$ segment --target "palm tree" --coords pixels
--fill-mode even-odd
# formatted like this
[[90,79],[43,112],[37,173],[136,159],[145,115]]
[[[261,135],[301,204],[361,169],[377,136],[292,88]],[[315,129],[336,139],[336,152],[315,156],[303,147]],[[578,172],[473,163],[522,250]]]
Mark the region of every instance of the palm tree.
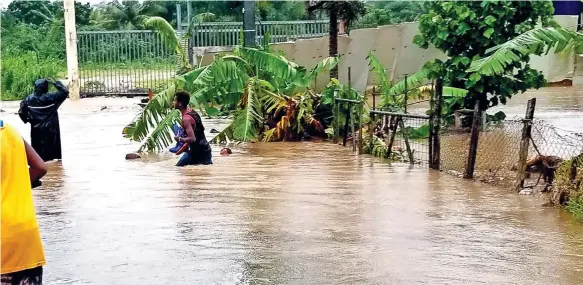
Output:
[[118,28],[135,29],[140,29],[144,28],[144,21],[150,16],[166,15],[169,12],[163,4],[152,1],[146,1],[142,3],[134,0],[128,1],[122,1],[115,0],[115,1],[108,3],[105,8],[107,17],[116,22]]
[[[233,52],[216,55],[214,61],[206,66],[200,66],[177,77],[169,88],[156,95],[124,130],[124,135],[132,140],[142,142],[139,151],[152,151],[164,148],[171,142],[170,127],[180,119],[178,111],[171,108],[174,92],[178,89],[187,89],[191,94],[191,107],[198,109],[210,115],[218,113],[218,108],[224,106],[236,107],[235,118],[229,126],[216,136],[213,142],[238,141],[255,141],[261,138],[265,141],[280,140],[294,140],[301,139],[305,132],[319,134],[324,132],[322,123],[314,117],[320,97],[309,88],[319,74],[336,66],[338,62],[337,58],[327,58],[310,70],[289,61],[282,56],[273,53],[268,49],[269,35],[268,33],[262,47],[256,48],[237,47]],[[170,25],[161,17],[148,20],[162,36],[170,47],[177,48],[178,38]]]
[[[314,11],[326,12],[329,17],[329,57],[338,57],[338,20],[343,20],[347,29],[353,22],[366,13],[366,8],[364,2],[358,1],[311,1],[310,5],[308,9],[308,13],[312,13]],[[337,67],[330,71],[330,77],[338,79],[338,71]]]

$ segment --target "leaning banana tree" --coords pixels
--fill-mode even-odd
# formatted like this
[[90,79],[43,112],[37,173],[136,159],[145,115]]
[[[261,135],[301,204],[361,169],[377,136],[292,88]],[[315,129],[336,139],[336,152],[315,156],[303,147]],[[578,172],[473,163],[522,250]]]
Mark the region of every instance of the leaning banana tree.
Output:
[[310,87],[318,75],[336,66],[339,61],[335,58],[327,58],[310,70],[289,61],[282,56],[274,53],[265,48],[254,48],[236,47],[233,52],[218,54],[209,65],[199,67],[177,77],[169,88],[157,94],[125,129],[125,136],[132,140],[141,142],[139,152],[160,150],[171,143],[170,127],[180,120],[180,114],[171,108],[174,92],[178,89],[185,89],[191,93],[191,104],[193,108],[204,110],[210,115],[218,113],[217,106],[233,105],[237,107],[233,122],[214,138],[212,142],[241,141],[256,141],[261,139],[265,141],[301,139],[305,133],[323,134],[323,125],[314,118],[316,105],[319,104],[319,96],[312,91]]
[[206,13],[196,14],[190,21],[186,33],[181,37],[165,19],[161,17],[150,17],[145,20],[144,23],[146,27],[156,30],[161,37],[163,42],[167,45],[169,49],[175,52],[180,56],[181,64],[182,65],[178,73],[180,74],[192,69],[188,61],[188,58],[186,52],[182,43],[191,38],[198,26],[205,22],[213,21],[216,17],[214,13]]

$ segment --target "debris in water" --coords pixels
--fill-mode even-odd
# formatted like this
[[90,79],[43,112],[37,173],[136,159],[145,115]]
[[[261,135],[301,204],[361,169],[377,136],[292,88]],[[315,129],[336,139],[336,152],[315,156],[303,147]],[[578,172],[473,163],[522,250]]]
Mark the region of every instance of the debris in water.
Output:
[[129,153],[127,154],[126,155],[126,160],[138,159],[142,157],[139,154],[135,153]]
[[102,106],[101,109],[102,112],[104,110],[107,109],[107,106]]
[[0,109],[0,112],[6,112],[2,109]]
[[518,193],[521,195],[531,195],[533,192],[533,190],[531,189],[523,189]]
[[210,130],[210,133],[221,133],[219,131],[213,128]]

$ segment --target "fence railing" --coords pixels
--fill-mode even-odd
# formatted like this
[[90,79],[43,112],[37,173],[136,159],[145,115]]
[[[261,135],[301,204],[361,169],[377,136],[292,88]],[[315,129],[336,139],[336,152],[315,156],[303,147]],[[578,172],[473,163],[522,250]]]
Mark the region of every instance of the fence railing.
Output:
[[78,33],[78,48],[81,94],[85,97],[94,95],[115,94],[125,94],[130,95],[146,94],[149,89],[156,90],[175,75],[177,68],[177,55],[175,51],[169,50],[156,31],[128,30],[126,31],[84,31]]
[[[270,43],[277,43],[297,40],[297,39],[321,37],[327,35],[329,27],[328,21],[324,20],[316,20],[312,21],[286,21],[256,22],[256,38],[258,42],[262,42],[265,34],[269,31],[270,35]],[[191,47],[228,46],[233,46],[239,44],[239,39],[243,26],[243,22],[210,22],[196,25],[193,30]],[[185,33],[188,25],[183,23],[183,28],[180,33]]]
[[[147,94],[148,90],[159,91],[175,76],[180,64],[179,56],[175,51],[168,49],[159,34],[155,31],[143,30],[121,30],[117,31],[82,31],[77,33],[81,93],[83,97],[112,94],[139,95]],[[292,21],[258,22],[256,32],[257,42],[262,42],[265,35],[269,30],[271,43],[275,43],[306,38],[320,37],[328,34],[328,23],[325,19],[314,21]],[[199,47],[222,46],[233,46],[238,44],[243,25],[239,22],[214,22],[200,24],[195,27],[191,38],[181,42],[189,60],[192,56],[190,48]],[[185,30],[178,31],[180,37],[184,36]]]

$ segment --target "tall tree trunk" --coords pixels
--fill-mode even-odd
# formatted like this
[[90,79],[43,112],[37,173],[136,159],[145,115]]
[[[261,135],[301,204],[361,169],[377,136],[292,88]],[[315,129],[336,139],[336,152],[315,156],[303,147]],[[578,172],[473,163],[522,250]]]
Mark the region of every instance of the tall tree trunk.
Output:
[[313,20],[315,19],[314,14],[314,12],[309,9],[310,5],[310,1],[304,1],[304,5],[307,12],[307,13],[308,20]]
[[[337,11],[334,9],[330,9],[329,12],[329,56],[334,57],[338,56],[338,30]],[[330,78],[338,79],[338,68],[337,66],[330,70]]]

